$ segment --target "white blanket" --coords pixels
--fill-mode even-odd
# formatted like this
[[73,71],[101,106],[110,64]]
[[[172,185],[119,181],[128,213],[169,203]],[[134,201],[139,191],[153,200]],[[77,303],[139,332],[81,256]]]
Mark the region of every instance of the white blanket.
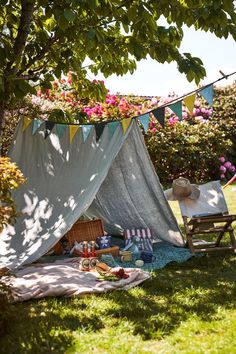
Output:
[[16,302],[29,300],[35,298],[41,298],[49,296],[66,296],[64,297],[80,296],[84,294],[105,292],[113,290],[126,289],[133,287],[141,283],[145,280],[151,278],[151,274],[140,269],[125,269],[125,272],[130,276],[126,279],[121,279],[117,281],[104,281],[99,279],[99,274],[95,271],[87,272],[79,270],[79,258],[71,258],[69,259],[57,261],[53,263],[37,264],[25,267],[15,273],[15,277],[11,276],[4,277],[0,280],[11,286],[15,303]]

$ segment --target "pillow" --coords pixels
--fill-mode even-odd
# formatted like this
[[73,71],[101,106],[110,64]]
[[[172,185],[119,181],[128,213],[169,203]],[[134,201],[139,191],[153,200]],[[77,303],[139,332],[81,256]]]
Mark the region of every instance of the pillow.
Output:
[[124,231],[125,245],[126,246],[131,242],[137,245],[139,250],[141,251],[144,250],[153,251],[152,242],[153,244],[153,237],[152,230],[148,228],[139,229],[135,228],[131,229],[127,229]]
[[105,236],[100,236],[96,238],[96,241],[99,246],[99,249],[103,249],[110,248],[111,246],[111,236],[103,235]]

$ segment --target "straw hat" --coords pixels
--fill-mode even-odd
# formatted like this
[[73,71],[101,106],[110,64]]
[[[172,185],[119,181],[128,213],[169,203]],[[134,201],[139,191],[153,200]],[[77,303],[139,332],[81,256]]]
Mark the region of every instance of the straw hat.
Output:
[[177,179],[173,180],[172,187],[172,188],[165,191],[165,195],[167,199],[171,201],[178,200],[182,200],[186,198],[189,198],[194,200],[199,198],[200,192],[200,191],[197,185],[193,184],[191,184],[189,180],[185,178],[181,177]]

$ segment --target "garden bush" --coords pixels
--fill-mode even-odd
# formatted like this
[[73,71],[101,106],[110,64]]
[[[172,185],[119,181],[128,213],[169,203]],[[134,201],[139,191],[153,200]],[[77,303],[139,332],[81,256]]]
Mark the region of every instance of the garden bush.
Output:
[[227,158],[236,166],[236,98],[235,100],[236,94],[236,80],[233,85],[223,88],[219,88],[219,87],[215,89],[214,108],[212,118],[212,120],[217,122],[221,130],[225,131],[225,138],[232,141],[231,149],[227,153]]
[[160,128],[156,129],[155,133],[150,132],[146,138],[146,144],[148,148],[150,156],[161,182],[165,186],[171,185],[172,180],[180,176],[189,178],[192,182],[199,183],[214,179],[219,179],[220,173],[219,168],[220,164],[219,160],[219,156],[226,155],[232,144],[231,139],[226,139],[224,133],[217,124],[207,123],[201,123],[191,124],[185,122],[172,125],[168,125],[164,128]]
[[21,171],[17,168],[16,164],[10,161],[10,158],[6,157],[0,157],[0,233],[7,224],[13,223],[18,215],[13,197],[12,196],[12,192],[22,184],[25,180]]
[[10,287],[5,284],[1,282],[1,276],[9,274],[7,270],[2,270],[0,276],[0,337],[6,333],[10,328],[12,319],[13,319],[15,315],[14,312],[13,305],[11,305],[12,300],[12,296]]
[[[19,187],[25,180],[22,174],[14,163],[11,162],[9,158],[5,157],[0,157],[0,233],[7,224],[13,223],[18,215],[14,201],[12,195],[12,191]],[[10,304],[11,298],[11,293],[10,288],[1,282],[1,277],[8,274],[8,270],[5,268],[1,268],[0,271],[0,336],[4,334],[10,327],[10,325],[13,315],[13,309]]]

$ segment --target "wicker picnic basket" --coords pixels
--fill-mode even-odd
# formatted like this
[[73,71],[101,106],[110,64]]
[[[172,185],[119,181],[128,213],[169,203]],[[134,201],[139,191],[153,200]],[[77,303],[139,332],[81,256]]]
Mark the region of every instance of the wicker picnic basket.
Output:
[[[102,220],[100,219],[94,219],[96,220],[77,221],[67,233],[66,235],[69,245],[71,249],[74,245],[75,241],[79,242],[84,241],[92,241],[92,240],[96,241],[96,238],[105,234]],[[119,248],[118,246],[114,246],[109,248],[99,250],[95,250],[99,258],[102,254],[111,254],[114,256],[118,256],[119,254]]]

